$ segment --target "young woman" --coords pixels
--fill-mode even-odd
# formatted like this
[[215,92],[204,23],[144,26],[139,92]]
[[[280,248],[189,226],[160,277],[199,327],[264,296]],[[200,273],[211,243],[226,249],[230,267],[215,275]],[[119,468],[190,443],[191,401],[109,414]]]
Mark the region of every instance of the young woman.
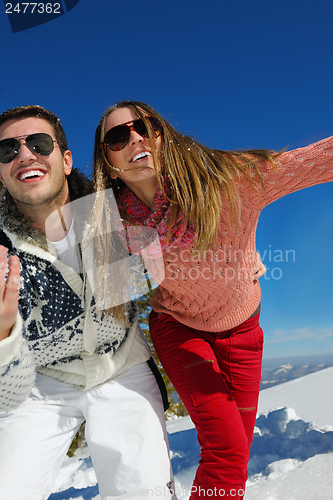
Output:
[[125,226],[134,225],[156,230],[163,250],[165,277],[151,300],[150,329],[156,352],[196,426],[201,450],[201,458],[191,492],[191,500],[203,497],[243,499],[247,467],[256,415],[261,373],[263,334],[259,325],[260,287],[253,274],[256,261],[255,234],[259,213],[266,205],[291,192],[313,185],[333,180],[333,138],[328,139],[299,150],[277,153],[265,150],[230,152],[210,149],[179,133],[153,109],[144,103],[124,101],[106,110],[96,130],[94,158],[94,181],[96,190],[114,189],[118,207]]

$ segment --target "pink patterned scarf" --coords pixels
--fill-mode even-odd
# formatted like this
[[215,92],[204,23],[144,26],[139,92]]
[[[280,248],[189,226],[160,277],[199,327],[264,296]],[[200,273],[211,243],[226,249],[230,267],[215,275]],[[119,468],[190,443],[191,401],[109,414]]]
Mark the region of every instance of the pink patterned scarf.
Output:
[[[121,217],[127,221],[125,226],[134,225],[153,228],[158,234],[162,251],[169,250],[175,247],[184,247],[194,240],[196,235],[194,227],[188,220],[183,218],[182,213],[178,215],[177,220],[173,223],[168,246],[167,243],[167,235],[169,228],[170,213],[172,208],[171,204],[164,196],[159,186],[153,200],[152,210],[146,205],[135,195],[131,189],[124,185],[116,196],[117,203]],[[171,191],[170,183],[165,179],[164,189],[167,196],[170,197]]]

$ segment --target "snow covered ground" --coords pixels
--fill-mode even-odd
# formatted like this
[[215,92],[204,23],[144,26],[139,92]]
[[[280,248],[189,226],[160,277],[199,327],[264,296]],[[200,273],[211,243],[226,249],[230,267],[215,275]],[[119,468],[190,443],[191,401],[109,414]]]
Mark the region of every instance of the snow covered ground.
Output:
[[[262,391],[260,395],[259,408],[249,466],[249,478],[246,491],[245,500],[325,500],[333,499],[333,366],[320,371]],[[188,500],[199,457],[199,447],[196,440],[196,432],[189,416],[167,423],[178,500]],[[100,500],[94,472],[91,461],[88,455],[66,459],[59,474],[50,500]]]

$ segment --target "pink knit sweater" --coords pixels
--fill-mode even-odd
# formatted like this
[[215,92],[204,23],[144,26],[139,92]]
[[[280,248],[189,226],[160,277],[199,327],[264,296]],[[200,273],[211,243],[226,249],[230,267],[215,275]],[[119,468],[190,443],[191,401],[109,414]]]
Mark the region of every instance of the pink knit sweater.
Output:
[[[227,330],[240,324],[250,317],[260,303],[261,293],[258,280],[253,279],[253,270],[256,260],[255,232],[260,211],[270,203],[292,192],[317,184],[333,181],[333,136],[307,147],[283,153],[279,158],[278,172],[274,170],[269,163],[263,163],[260,167],[266,186],[266,192],[260,188],[254,189],[246,178],[241,179],[240,188],[242,203],[241,219],[236,231],[230,226],[229,213],[222,212],[217,245],[208,251],[200,258],[198,252],[194,251],[194,240],[166,249],[163,254],[165,270],[165,278],[152,298],[151,304],[154,311],[169,314],[182,323],[199,330],[214,332]],[[156,208],[153,202],[152,214]],[[209,210],[209,199],[206,204]],[[191,233],[191,228],[186,232]]]

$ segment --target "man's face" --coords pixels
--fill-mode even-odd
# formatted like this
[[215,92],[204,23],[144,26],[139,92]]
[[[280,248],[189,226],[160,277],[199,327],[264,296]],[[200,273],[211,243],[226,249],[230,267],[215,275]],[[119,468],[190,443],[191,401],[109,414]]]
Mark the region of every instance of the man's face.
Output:
[[5,164],[0,162],[0,178],[19,207],[32,209],[35,207],[50,204],[59,198],[59,205],[63,203],[68,194],[68,188],[65,175],[70,173],[72,166],[72,157],[70,151],[65,151],[63,156],[58,144],[54,142],[54,149],[49,155],[45,156],[29,150],[24,141],[25,137],[31,134],[40,132],[48,134],[56,141],[55,134],[52,125],[43,119],[31,117],[17,120],[9,120],[0,126],[0,140],[11,138],[18,138],[20,143],[20,149],[18,153],[12,161]]

